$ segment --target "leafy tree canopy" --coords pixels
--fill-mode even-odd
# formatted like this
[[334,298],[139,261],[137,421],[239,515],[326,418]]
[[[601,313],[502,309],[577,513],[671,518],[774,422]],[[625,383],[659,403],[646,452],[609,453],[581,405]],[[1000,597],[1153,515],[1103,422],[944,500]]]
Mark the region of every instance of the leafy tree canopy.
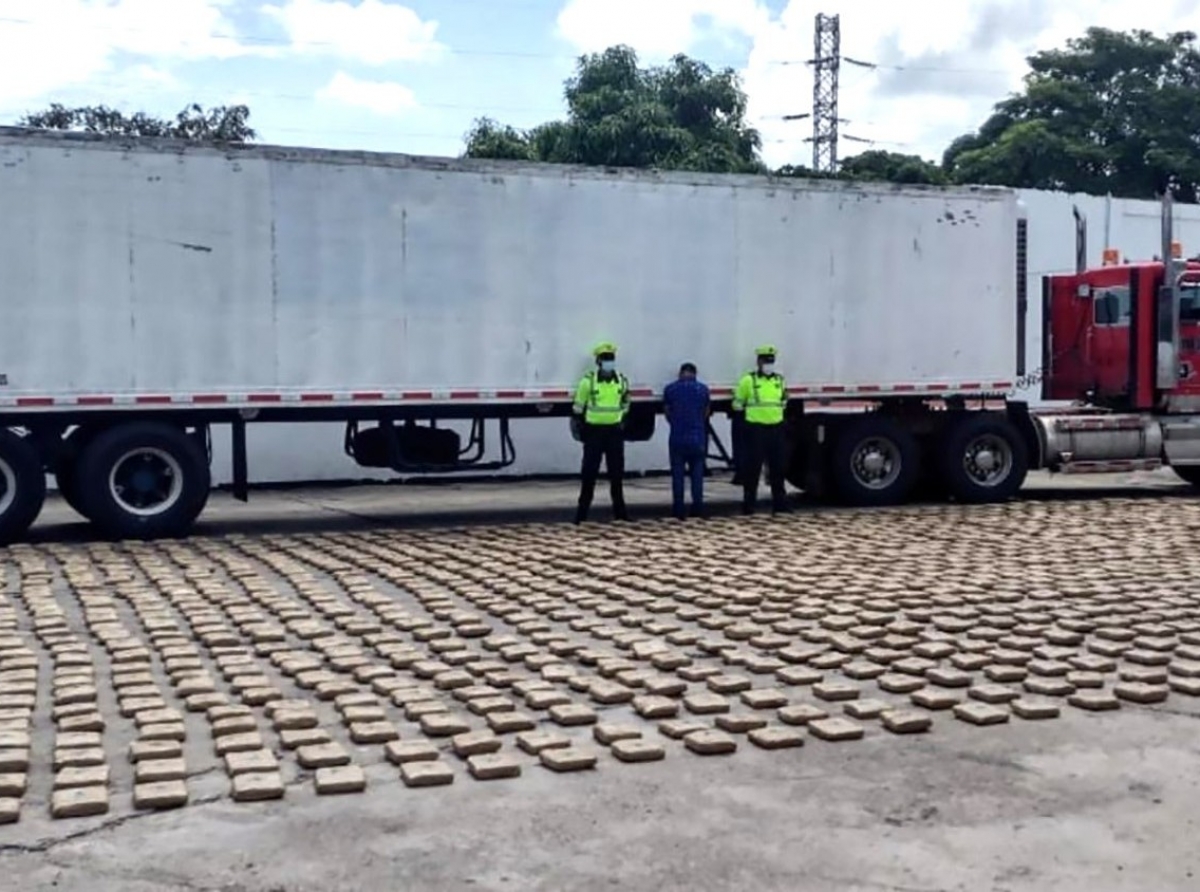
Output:
[[679,54],[664,66],[641,68],[634,50],[619,46],[579,58],[575,75],[566,82],[564,91],[569,117],[521,131],[486,118],[479,120],[467,136],[466,157],[527,160],[559,163],[737,173],[766,173],[758,154],[761,144],[760,134],[746,123],[747,98],[733,69],[715,71],[704,64]]
[[27,115],[18,121],[18,126],[40,129],[80,131],[117,136],[163,137],[196,141],[210,141],[240,143],[253,141],[257,134],[248,124],[250,110],[244,105],[214,107],[206,110],[195,104],[187,106],[173,119],[161,119],[140,112],[129,115],[102,105],[70,108],[56,103],[43,111]]
[[944,154],[943,167],[951,181],[1150,198],[1170,188],[1179,200],[1197,202],[1200,185],[1200,54],[1194,32],[1176,32],[1161,38],[1147,31],[1118,32],[1091,27],[1083,37],[1069,41],[1065,49],[1042,51],[1030,56],[1024,91],[997,104],[993,114],[977,132],[956,139]]
[[939,166],[916,155],[877,150],[869,150],[842,160],[839,165],[839,172],[845,178],[857,180],[879,180],[907,184],[941,185],[947,182],[946,174]]

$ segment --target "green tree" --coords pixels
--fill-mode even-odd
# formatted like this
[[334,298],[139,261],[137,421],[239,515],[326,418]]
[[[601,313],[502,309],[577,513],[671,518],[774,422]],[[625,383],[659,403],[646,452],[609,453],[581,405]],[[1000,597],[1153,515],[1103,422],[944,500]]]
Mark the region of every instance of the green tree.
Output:
[[564,92],[568,110],[567,120],[546,123],[524,131],[485,118],[477,121],[466,137],[466,157],[525,160],[619,167],[652,168],[735,173],[766,173],[759,156],[761,136],[746,123],[747,98],[733,69],[718,71],[680,54],[663,66],[641,68],[634,50],[621,46],[579,58],[574,76],[566,82]]
[[907,184],[941,185],[946,182],[946,175],[939,166],[918,156],[879,150],[869,150],[842,160],[839,165],[839,173],[846,178],[856,180],[879,180]]
[[952,181],[1151,198],[1169,189],[1179,201],[1195,202],[1200,196],[1200,54],[1194,32],[1179,32],[1160,37],[1146,31],[1119,32],[1091,27],[1083,37],[1069,41],[1065,49],[1043,51],[1031,56],[1023,91],[997,104],[993,114],[977,133],[955,139],[943,157],[943,169]]
[[56,103],[43,111],[26,115],[18,121],[18,126],[39,129],[77,131],[117,136],[161,137],[197,141],[240,143],[253,141],[257,134],[248,124],[250,110],[244,105],[214,107],[206,110],[195,104],[187,106],[172,119],[161,119],[140,112],[129,115],[102,105],[70,108]]

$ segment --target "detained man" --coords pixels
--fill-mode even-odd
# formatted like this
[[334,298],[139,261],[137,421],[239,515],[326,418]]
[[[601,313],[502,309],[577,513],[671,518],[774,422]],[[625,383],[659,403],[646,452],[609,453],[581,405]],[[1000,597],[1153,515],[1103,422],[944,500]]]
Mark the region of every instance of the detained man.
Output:
[[708,437],[708,422],[710,414],[710,389],[698,379],[696,366],[689,361],[680,366],[678,378],[665,387],[663,396],[665,416],[670,426],[669,453],[672,478],[673,513],[677,519],[685,518],[685,478],[690,479],[692,503],[690,513],[692,517],[704,517],[703,493]]

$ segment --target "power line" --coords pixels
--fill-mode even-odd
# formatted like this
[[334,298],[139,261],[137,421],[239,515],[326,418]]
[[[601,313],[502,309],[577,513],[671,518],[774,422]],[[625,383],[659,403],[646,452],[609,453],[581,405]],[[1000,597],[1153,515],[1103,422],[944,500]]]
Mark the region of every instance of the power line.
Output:
[[840,61],[859,67],[872,70],[880,70],[967,74],[1009,74],[1009,71],[1001,69],[966,68],[912,65],[893,65],[860,60],[848,57],[842,56]]
[[[204,39],[230,41],[245,45],[293,47],[322,47],[331,48],[340,46],[339,42],[326,40],[301,40],[257,34],[232,34],[216,32],[210,32],[199,36]],[[440,45],[438,51],[454,56],[517,59],[576,61],[580,54],[553,53],[498,49],[463,49]],[[147,34],[149,29],[126,26],[88,26],[87,31]],[[12,24],[24,26],[46,27],[48,23],[31,19],[6,16],[0,16],[0,24]],[[710,66],[738,68],[746,64],[746,59],[705,60]],[[773,65],[793,64],[791,60],[767,60],[762,64]],[[53,27],[57,32],[70,23],[55,23]],[[414,62],[422,60],[397,59],[396,62]]]
[[[1004,69],[885,64],[839,55],[839,61],[862,68],[873,70],[912,71],[957,74],[1010,74]],[[245,44],[268,46],[337,47],[339,42],[324,40],[302,40],[258,34],[234,34],[211,32],[201,35],[204,39],[233,41]],[[473,57],[515,58],[575,61],[581,54],[549,53],[518,50],[464,49],[443,46],[440,50],[450,55]],[[0,24],[12,24],[24,26],[47,27],[47,22],[22,17],[0,16]],[[123,33],[149,33],[149,29],[126,26],[89,26],[87,30]],[[765,60],[762,64],[780,66],[810,65],[814,60],[794,59]],[[744,58],[705,61],[709,64],[718,67],[741,67],[747,64]],[[492,5],[498,0],[454,0],[466,4]],[[53,26],[56,31],[70,27],[70,23],[56,22]],[[505,5],[536,6],[536,3],[521,3],[507,0]]]

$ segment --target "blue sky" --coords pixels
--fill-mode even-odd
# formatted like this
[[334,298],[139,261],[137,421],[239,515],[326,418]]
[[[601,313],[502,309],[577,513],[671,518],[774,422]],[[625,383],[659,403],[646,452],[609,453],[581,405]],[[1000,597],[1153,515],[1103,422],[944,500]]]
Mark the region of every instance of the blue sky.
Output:
[[841,107],[846,155],[872,146],[937,158],[951,138],[982,123],[993,103],[1019,86],[1026,55],[1038,48],[1056,46],[1091,24],[1161,30],[1179,26],[1198,4],[1192,0],[1158,0],[1140,5],[1114,0],[923,0],[919,14],[883,0],[831,0],[819,4],[787,0],[0,0],[0,122],[51,103],[105,103],[127,110],[169,115],[187,103],[247,103],[263,142],[446,155],[457,155],[473,119],[486,115],[523,127],[562,115],[561,89],[577,55],[620,42],[634,46],[649,63],[679,52],[741,71],[751,100],[751,114],[764,136],[764,156],[773,164],[809,160],[809,124],[784,122],[783,115],[810,109],[813,16],[818,11],[841,16],[843,55],[872,63],[874,67],[843,65]]

